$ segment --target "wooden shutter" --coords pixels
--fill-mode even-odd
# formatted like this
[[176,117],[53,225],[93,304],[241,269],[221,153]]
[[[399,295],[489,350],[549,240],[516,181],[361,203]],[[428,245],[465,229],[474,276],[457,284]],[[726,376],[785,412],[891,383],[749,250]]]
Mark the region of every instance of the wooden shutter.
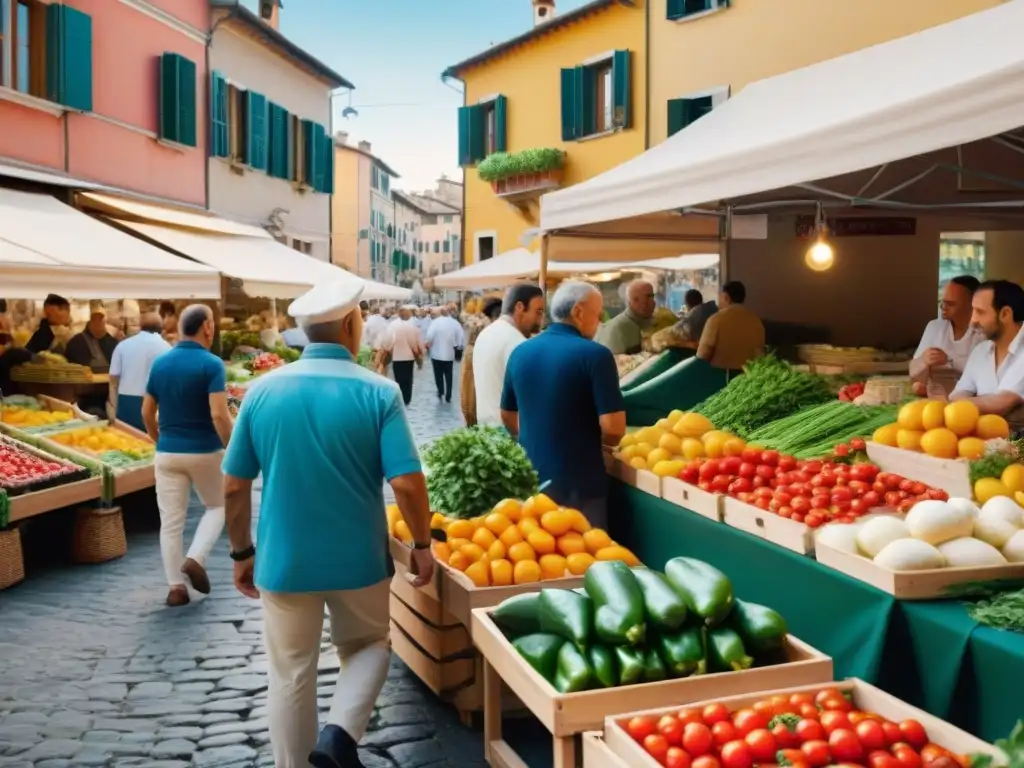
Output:
[[686,99],[670,99],[667,105],[667,136],[669,137],[680,131],[691,121],[689,117],[690,109],[690,100]]
[[325,184],[326,162],[325,153],[326,148],[325,143],[326,130],[323,126],[310,120],[302,120],[303,141],[305,154],[305,163],[306,183],[315,190],[322,192]]
[[92,111],[92,70],[92,25],[90,16],[69,6],[54,3],[46,7],[46,91],[48,99],[76,110]]
[[473,161],[470,149],[470,136],[472,132],[472,106],[463,106],[458,109],[458,162],[459,166],[467,166],[472,165]]
[[288,113],[279,105],[268,101],[268,175],[275,178],[287,179],[288,156],[287,131]]
[[507,129],[508,101],[505,96],[500,95],[496,97],[494,104],[495,126],[495,131],[494,152],[507,152]]
[[579,138],[580,134],[578,118],[579,112],[576,100],[576,68],[563,68],[561,72],[561,107],[562,141],[570,141]]
[[229,89],[225,78],[216,71],[212,71],[211,81],[210,130],[210,154],[214,157],[230,157],[230,151],[229,128],[228,124],[229,106]]
[[632,98],[631,89],[632,85],[631,70],[631,52],[627,50],[618,50],[613,53],[612,81],[613,91],[612,97],[613,109],[613,126],[617,128],[631,128],[631,102]]
[[676,20],[684,17],[687,15],[686,6],[686,0],[667,0],[666,5],[666,18],[669,20]]
[[245,163],[254,169],[266,171],[268,167],[268,140],[269,136],[268,113],[268,103],[265,95],[252,91],[248,91],[246,99],[246,110],[247,114],[246,131]]
[[333,137],[325,132],[324,139],[324,178],[323,187],[321,191],[326,194],[333,194],[334,190],[334,165],[335,157]]
[[193,147],[197,146],[196,107],[196,63],[176,53],[163,53],[160,59],[158,134],[162,139]]
[[194,62],[182,56],[178,56],[178,78],[179,98],[178,102],[179,142],[186,146],[197,147],[197,67]]

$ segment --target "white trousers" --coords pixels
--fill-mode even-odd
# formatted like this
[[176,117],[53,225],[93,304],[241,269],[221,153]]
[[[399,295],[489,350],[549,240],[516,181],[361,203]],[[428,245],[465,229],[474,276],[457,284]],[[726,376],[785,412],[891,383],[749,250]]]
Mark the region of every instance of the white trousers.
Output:
[[183,533],[186,522],[191,490],[193,486],[206,509],[186,556],[202,565],[222,533],[225,520],[223,478],[221,471],[223,450],[212,453],[200,454],[157,453],[155,457],[155,486],[161,522],[161,553],[168,586],[183,586],[185,582],[181,569],[186,557],[183,547]]
[[317,673],[325,606],[329,614],[331,639],[340,660],[340,669],[327,722],[341,727],[357,742],[363,738],[376,702],[386,680],[390,660],[389,619],[390,578],[364,589],[307,593],[277,593],[261,591],[265,626],[264,637],[269,662],[268,723],[276,768],[308,768],[308,756],[318,739]]

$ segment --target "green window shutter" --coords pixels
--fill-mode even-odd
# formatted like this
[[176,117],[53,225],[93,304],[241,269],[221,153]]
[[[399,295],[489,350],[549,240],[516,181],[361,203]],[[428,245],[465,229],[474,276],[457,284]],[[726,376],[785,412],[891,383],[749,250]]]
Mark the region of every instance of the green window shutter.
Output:
[[472,165],[473,161],[470,149],[470,137],[472,133],[472,113],[473,107],[469,106],[465,106],[458,109],[458,162],[459,166],[467,166]]
[[83,111],[92,111],[92,96],[92,24],[90,16],[69,6],[53,3],[46,7],[46,72],[47,98],[70,108]]
[[269,122],[268,127],[268,174],[275,178],[286,179],[290,178],[289,170],[290,158],[289,133],[290,119],[289,113],[282,107],[270,101],[268,107]]
[[626,129],[631,128],[631,54],[630,50],[617,50],[613,55],[612,89],[613,105],[613,126]]
[[445,253],[449,253],[450,251],[450,242],[446,239],[443,244],[443,252]]
[[434,241],[433,246],[433,250],[435,254],[439,253],[440,252],[439,247],[439,243],[438,241]]
[[574,69],[573,83],[574,87],[574,100],[576,111],[577,138],[592,135],[596,130],[596,105],[595,100],[596,92],[595,71],[589,67],[579,66]]
[[333,194],[334,190],[334,160],[335,158],[333,137],[325,133],[324,140],[324,178],[323,187],[321,191],[326,194]]
[[180,142],[179,117],[178,105],[180,97],[178,60],[181,58],[178,54],[166,52],[160,56],[159,67],[158,122],[158,134],[159,138],[175,142]]
[[265,96],[256,92],[249,91],[246,98],[247,116],[247,138],[245,150],[245,161],[252,169],[268,171],[268,103]]
[[690,109],[690,100],[686,99],[673,99],[668,101],[667,128],[667,136],[671,136],[683,129],[690,121],[689,117]]
[[321,125],[309,120],[302,120],[303,139],[305,150],[305,165],[306,181],[314,190],[323,191],[326,171],[325,145],[326,129]]
[[666,7],[666,18],[669,20],[676,20],[684,17],[687,15],[686,6],[686,0],[667,0]]
[[484,117],[485,119],[484,109],[479,105],[475,105],[470,108],[470,123],[469,146],[471,162],[475,163],[485,158],[487,154],[485,128]]
[[227,82],[218,72],[214,71],[211,78],[210,131],[210,154],[214,157],[228,157],[230,153],[229,131],[228,124],[228,104],[229,94]]
[[507,152],[507,128],[508,100],[504,95],[498,95],[494,102],[495,122],[495,152]]
[[580,134],[578,119],[579,113],[576,102],[576,68],[561,69],[561,107],[562,141],[570,141],[579,138]]
[[198,131],[197,120],[197,67],[194,62],[184,57],[179,57],[178,68],[179,101],[178,106],[180,143],[186,146],[197,147],[197,135]]

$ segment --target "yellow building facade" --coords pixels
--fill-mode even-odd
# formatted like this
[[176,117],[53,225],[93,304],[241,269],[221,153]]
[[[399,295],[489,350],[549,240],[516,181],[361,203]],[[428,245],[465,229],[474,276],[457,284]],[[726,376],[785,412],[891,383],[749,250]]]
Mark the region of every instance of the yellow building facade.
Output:
[[[846,2],[839,0],[649,0],[649,23],[648,144],[654,147],[750,83],[914,33],[1000,4],[1003,0],[861,0]],[[842,82],[830,86],[842,90]]]
[[[646,0],[595,0],[575,10],[561,14],[552,0],[532,0],[534,26],[523,34],[448,68],[444,76],[464,83],[465,99],[459,114],[459,158],[465,174],[464,251],[467,265],[522,246],[522,235],[539,224],[539,194],[582,182],[642,153],[646,147]],[[565,162],[559,173],[513,179],[514,190],[480,179],[477,166],[497,151],[510,154],[513,160],[526,150],[560,150]],[[513,0],[523,3],[524,19],[529,19],[530,0]]]

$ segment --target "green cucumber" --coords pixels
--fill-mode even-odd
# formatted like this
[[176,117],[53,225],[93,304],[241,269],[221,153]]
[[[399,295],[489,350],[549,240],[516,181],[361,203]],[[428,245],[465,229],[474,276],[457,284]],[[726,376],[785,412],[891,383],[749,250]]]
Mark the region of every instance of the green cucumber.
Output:
[[593,606],[590,598],[568,590],[556,589],[542,589],[539,594],[537,614],[542,632],[556,634],[574,643],[581,649],[585,649],[589,643],[593,627]]
[[555,688],[561,693],[571,693],[584,690],[592,683],[593,673],[587,659],[573,643],[563,641],[563,646],[558,650],[555,676],[553,682]]
[[595,607],[594,624],[596,637],[599,641],[614,645],[637,645],[643,642],[646,632],[643,596],[632,570],[621,561],[600,561],[592,564],[587,570],[584,577],[584,586]]
[[632,685],[642,681],[644,670],[644,662],[643,653],[636,649],[624,646],[615,646],[613,650],[619,669],[618,682],[620,686]]
[[664,663],[659,654],[655,648],[648,648],[643,655],[643,682],[657,682],[667,679],[667,671]]
[[589,648],[587,655],[594,677],[595,682],[604,688],[616,687],[619,683],[614,652],[606,646],[596,644]]
[[690,612],[700,617],[707,626],[717,626],[727,617],[732,609],[734,601],[731,582],[721,571],[706,563],[692,558],[678,557],[668,561],[665,567],[665,574],[670,584],[682,598]]
[[518,635],[540,633],[541,629],[538,610],[540,594],[536,592],[529,592],[511,597],[501,602],[490,614],[491,619],[501,628],[506,631]]
[[656,645],[665,663],[669,673],[675,677],[684,677],[694,674],[703,674],[707,671],[706,654],[701,628],[695,627],[673,634],[659,634]]
[[718,627],[707,630],[707,643],[708,665],[711,672],[726,672],[748,670],[753,664],[754,660],[747,653],[740,636],[736,631],[728,627]]
[[512,641],[512,645],[529,664],[548,681],[553,681],[556,672],[558,655],[561,648],[565,643],[565,639],[557,635],[537,633],[518,638]]
[[687,605],[669,583],[664,574],[642,567],[632,569],[643,596],[648,621],[659,629],[669,631],[675,630],[682,626],[687,616]]
[[765,606],[744,601],[737,598],[734,602],[734,607],[726,623],[738,632],[742,639],[745,647],[756,656],[781,649],[784,645],[787,634],[787,625],[785,619],[776,611]]

